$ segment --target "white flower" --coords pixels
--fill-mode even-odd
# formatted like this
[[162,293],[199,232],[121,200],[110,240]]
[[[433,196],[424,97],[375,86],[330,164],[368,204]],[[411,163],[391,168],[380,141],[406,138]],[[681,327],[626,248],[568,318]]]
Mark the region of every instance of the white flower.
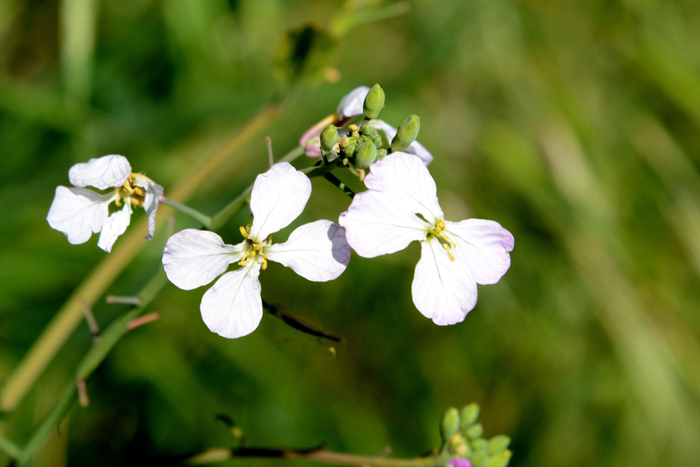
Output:
[[371,88],[365,86],[361,86],[354,89],[344,96],[341,100],[338,107],[337,112],[339,119],[342,120],[346,118],[352,118],[356,116],[364,114],[364,101]]
[[470,219],[455,223],[445,220],[436,195],[436,184],[419,157],[396,151],[373,165],[365,181],[368,190],[356,195],[347,211],[340,215],[339,224],[345,228],[348,242],[359,255],[369,258],[402,250],[413,240],[421,243],[421,258],[416,267],[412,288],[413,301],[420,312],[441,326],[461,322],[477,302],[477,284],[495,284],[510,267],[510,252],[514,247],[514,237],[494,221]]
[[207,284],[226,271],[230,263],[238,263],[241,268],[223,275],[203,296],[200,308],[203,320],[209,329],[226,338],[237,338],[248,334],[257,328],[263,314],[259,276],[260,271],[266,269],[268,260],[276,261],[290,268],[306,279],[319,282],[335,279],[346,269],[350,255],[350,248],[345,238],[345,232],[339,225],[328,220],[321,220],[298,227],[284,244],[272,244],[270,235],[287,226],[301,214],[310,196],[312,184],[306,175],[285,162],[276,164],[267,172],[256,177],[251,197],[250,205],[253,216],[252,226],[240,229],[245,238],[243,242],[234,246],[225,244],[214,232],[186,229],[169,238],[163,256],[163,264],[169,280],[181,289],[190,290]]
[[[155,228],[155,219],[159,199],[163,193],[163,188],[142,174],[131,173],[131,167],[127,159],[120,155],[108,155],[75,165],[69,170],[69,180],[75,187],[58,186],[46,220],[51,227],[64,233],[71,244],[85,243],[93,233],[102,232],[98,241],[98,246],[109,253],[115,241],[128,227],[133,206],[144,207],[148,215],[149,231],[148,239],[152,238]],[[114,201],[118,207],[123,202],[125,207],[109,215],[109,205]],[[83,187],[92,186],[101,190],[114,189],[104,195]]]

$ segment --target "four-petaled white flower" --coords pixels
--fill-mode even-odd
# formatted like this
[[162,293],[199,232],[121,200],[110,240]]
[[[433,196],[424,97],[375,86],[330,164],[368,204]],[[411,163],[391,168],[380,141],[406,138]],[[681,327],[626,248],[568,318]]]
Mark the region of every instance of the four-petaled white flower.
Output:
[[[365,86],[360,86],[351,91],[341,99],[337,111],[338,120],[340,125],[345,121],[363,114],[363,107],[365,99],[371,88]],[[322,125],[316,125],[308,130],[299,140],[299,144],[304,147],[306,156],[316,158],[321,156],[320,139],[320,133],[328,123],[324,120]],[[375,119],[370,121],[370,125],[375,128],[378,132],[383,133],[387,144],[390,145],[392,140],[397,133],[397,129],[382,120]],[[432,154],[418,141],[415,141],[407,147],[406,152],[418,156],[426,166],[432,162],[433,158]]]
[[250,205],[254,220],[248,228],[240,227],[245,241],[235,246],[225,244],[221,238],[213,232],[187,229],[177,233],[168,240],[163,256],[163,263],[168,279],[181,289],[190,290],[207,284],[226,271],[230,263],[238,263],[241,268],[223,275],[203,296],[200,307],[203,320],[209,329],[226,338],[237,338],[248,334],[257,328],[263,313],[259,275],[261,269],[266,269],[268,260],[275,261],[293,269],[296,273],[309,280],[320,282],[336,279],[345,269],[350,258],[350,248],[346,240],[344,230],[337,224],[328,220],[321,220],[298,227],[284,244],[272,244],[270,235],[287,226],[301,214],[310,196],[312,184],[306,175],[285,162],[276,164],[267,172],[257,177],[252,191]]
[[477,302],[477,284],[495,284],[510,267],[510,253],[514,245],[514,237],[496,222],[478,219],[470,219],[455,223],[445,220],[436,195],[436,185],[427,169],[417,156],[395,151],[370,167],[370,173],[364,180],[368,190],[356,195],[347,211],[341,214],[339,224],[345,228],[348,242],[359,255],[370,258],[403,250],[411,241],[421,241],[421,258],[416,267],[412,288],[413,301],[419,311],[440,326],[461,322]]
[[[144,175],[131,172],[131,167],[127,159],[120,155],[109,155],[74,165],[69,172],[69,179],[73,187],[57,186],[55,197],[48,213],[47,220],[51,227],[64,233],[71,244],[85,243],[93,233],[101,232],[97,245],[109,253],[115,241],[128,227],[133,206],[143,207],[148,214],[149,234],[146,238],[151,239],[155,229],[155,218],[159,200],[163,193],[163,188]],[[109,205],[114,201],[118,207],[124,201],[124,208],[109,215]],[[114,188],[110,193],[102,194],[85,188],[87,185],[103,190]]]

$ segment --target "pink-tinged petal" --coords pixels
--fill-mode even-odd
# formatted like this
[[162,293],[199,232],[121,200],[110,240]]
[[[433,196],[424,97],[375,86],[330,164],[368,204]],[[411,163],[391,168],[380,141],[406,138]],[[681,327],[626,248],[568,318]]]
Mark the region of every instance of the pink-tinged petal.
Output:
[[472,467],[472,466],[471,462],[467,459],[463,458],[454,458],[448,461],[448,465],[452,467]]
[[420,159],[416,156],[401,152],[396,152],[371,165],[370,173],[365,179],[365,185],[372,191],[380,193],[387,198],[391,198],[394,203],[413,214],[419,213],[434,225],[443,217],[443,213],[439,205],[436,193],[436,185],[428,170]]
[[243,247],[226,245],[218,235],[212,232],[193,229],[185,229],[175,234],[169,238],[164,249],[162,261],[168,279],[179,288],[185,290],[191,290],[209,283],[225,272],[230,264],[241,260]]
[[118,237],[124,233],[130,223],[130,218],[132,211],[130,203],[126,198],[123,209],[112,213],[103,225],[97,246],[105,251],[109,253]]
[[148,217],[148,229],[149,233],[146,237],[146,240],[150,240],[153,236],[155,231],[155,220],[160,198],[164,192],[164,188],[147,178],[136,175],[134,178],[134,185],[143,189],[146,193],[143,205]]
[[363,105],[366,97],[370,90],[370,88],[366,86],[361,86],[354,89],[349,93],[343,97],[339,104],[337,112],[339,117],[339,119],[350,118],[363,114]]
[[321,157],[322,153],[321,154],[320,140],[316,139],[313,139],[304,144],[305,155],[308,157],[315,158]]
[[131,167],[127,159],[121,155],[108,155],[98,158],[92,159],[86,163],[80,163],[73,166],[69,171],[69,179],[72,184],[77,187],[93,186],[99,189],[106,189],[112,187],[118,187],[123,185],[131,172]]
[[401,199],[385,195],[371,190],[356,194],[348,210],[340,215],[339,224],[346,229],[346,238],[351,247],[362,257],[370,258],[403,250],[413,241],[426,239],[427,233],[427,224],[416,216],[413,209],[407,209]]
[[278,231],[287,226],[301,214],[311,194],[311,182],[305,174],[297,170],[290,164],[285,162],[275,164],[265,173],[257,176],[252,192],[250,206],[254,217],[250,236],[256,243],[262,241],[270,234]]
[[253,261],[246,266],[222,276],[203,296],[200,308],[203,320],[210,330],[226,338],[236,338],[244,336],[255,330],[258,326],[263,314],[260,283],[258,278],[261,266],[260,261]]
[[109,203],[114,199],[112,194],[102,195],[88,189],[58,186],[55,193],[55,197],[48,213],[47,220],[51,227],[65,234],[71,244],[81,244],[86,242],[92,234],[100,232],[109,214]]
[[[405,152],[409,154],[415,155],[421,159],[426,167],[432,162],[433,158],[432,154],[420,143],[415,141],[409,145]],[[386,143],[390,146],[391,142],[397,133],[397,129],[382,120],[371,120],[370,124],[377,130],[384,133]]]
[[421,243],[422,249],[421,258],[416,267],[412,288],[413,301],[419,311],[438,325],[449,325],[463,321],[469,311],[473,309],[477,301],[477,288],[475,280],[462,268],[449,258],[447,253],[437,239],[431,237],[430,239]]
[[510,257],[509,252],[513,250],[514,244],[514,236],[495,221],[476,219],[469,219],[457,223],[445,221],[447,235],[456,243],[457,247],[452,250],[460,266],[465,268],[478,284],[494,284],[503,276],[510,266]]
[[334,222],[327,220],[321,220],[298,227],[293,231],[287,242],[280,244],[274,244],[265,249],[270,259],[293,269],[296,273],[311,281],[322,282],[335,279],[345,270],[350,258],[350,247],[347,242],[344,229]]

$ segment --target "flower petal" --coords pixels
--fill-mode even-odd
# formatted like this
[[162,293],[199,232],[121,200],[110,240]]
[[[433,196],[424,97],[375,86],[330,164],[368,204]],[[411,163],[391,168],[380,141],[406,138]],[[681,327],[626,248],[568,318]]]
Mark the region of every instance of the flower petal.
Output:
[[209,283],[217,277],[225,272],[230,264],[241,260],[243,247],[226,245],[218,235],[212,232],[193,229],[185,229],[175,234],[169,238],[164,249],[162,261],[168,279],[179,288],[185,290],[191,290]]
[[257,176],[252,192],[250,206],[254,217],[250,236],[256,243],[262,241],[270,234],[278,231],[287,226],[301,214],[311,194],[311,182],[305,174],[297,170],[290,164],[285,162],[275,164],[265,173]]
[[[433,158],[432,154],[420,143],[415,141],[409,145],[405,152],[411,154],[415,155],[423,161],[424,165],[428,166],[432,162]],[[371,120],[370,124],[377,130],[384,133],[388,145],[390,146],[393,139],[397,133],[397,129],[382,120]]]
[[477,290],[476,283],[464,268],[459,267],[456,261],[451,261],[447,253],[436,238],[432,237],[426,241],[421,242],[422,251],[421,258],[416,267],[412,288],[413,301],[419,311],[439,325],[446,325],[453,324],[463,321],[469,311],[475,306],[477,299]]
[[415,156],[400,152],[396,152],[373,164],[370,169],[370,173],[365,179],[365,183],[369,190],[356,195],[347,211],[340,216],[339,224],[347,229],[347,240],[351,246],[360,256],[369,257],[392,253],[403,249],[412,241],[425,239],[431,226],[416,214],[419,214],[434,226],[444,216],[437,200],[435,183],[420,159]]
[[354,89],[342,98],[339,104],[337,112],[340,119],[357,116],[363,114],[364,108],[363,110],[364,101],[371,88],[365,86],[361,86]]
[[510,257],[509,252],[514,248],[514,236],[495,221],[476,219],[469,219],[457,223],[445,221],[447,235],[458,245],[452,251],[460,265],[466,268],[472,277],[480,284],[494,284],[503,276],[510,266]]
[[72,184],[77,187],[93,186],[99,189],[106,189],[112,187],[118,187],[124,184],[131,171],[131,167],[127,159],[121,155],[108,155],[98,158],[92,159],[86,163],[80,163],[73,166],[69,171],[69,179]]
[[146,193],[143,206],[148,216],[148,229],[149,233],[146,237],[146,240],[150,240],[153,236],[155,229],[155,220],[160,198],[163,195],[164,191],[163,187],[157,184],[145,176],[135,175],[133,185],[137,186],[143,189]]
[[113,200],[113,194],[102,195],[93,191],[83,188],[57,186],[54,199],[46,219],[52,228],[62,232],[68,237],[68,241],[72,244],[83,244],[91,237],[92,233],[99,233],[109,214],[108,204]]
[[226,338],[235,338],[247,335],[258,327],[263,314],[260,283],[258,279],[261,266],[260,261],[253,261],[246,266],[222,276],[203,296],[200,307],[203,320],[210,330]]
[[347,240],[351,247],[362,257],[370,258],[399,251],[407,247],[410,242],[425,239],[427,235],[426,224],[417,217],[411,209],[407,209],[400,200],[386,196],[382,193],[369,190],[364,192],[356,194],[347,211],[340,215],[339,224],[345,228]]
[[123,234],[130,223],[130,217],[132,213],[130,201],[127,197],[124,203],[124,208],[111,214],[104,224],[98,241],[98,247],[110,253],[113,245],[118,237]]
[[270,260],[278,262],[293,269],[296,273],[311,281],[322,282],[335,279],[345,270],[350,258],[350,247],[347,242],[344,229],[334,222],[327,220],[321,220],[298,227],[293,231],[287,242],[280,244],[274,244],[265,248]]

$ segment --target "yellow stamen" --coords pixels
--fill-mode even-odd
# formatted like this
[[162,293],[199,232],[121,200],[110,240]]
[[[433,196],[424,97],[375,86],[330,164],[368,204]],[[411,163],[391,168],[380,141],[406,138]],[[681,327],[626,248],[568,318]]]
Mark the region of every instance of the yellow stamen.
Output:
[[117,207],[121,207],[121,197],[117,197],[115,201],[115,203]]
[[245,266],[250,263],[251,259],[251,258],[247,253],[242,260],[238,263],[238,265],[243,266]]
[[243,237],[247,239],[249,237],[249,233],[242,225],[239,229]]
[[451,247],[450,245],[446,243],[442,243],[442,245],[446,251],[451,260],[451,261],[455,261],[455,258],[452,252],[451,251]]
[[359,127],[355,124],[350,124],[348,128],[351,132],[355,132],[359,130]]
[[457,248],[457,247],[456,243],[452,240],[445,234],[441,234],[440,237],[451,244],[453,246],[451,247]]
[[261,255],[262,261],[262,270],[266,270],[267,266],[267,258],[265,256]]
[[137,198],[133,198],[132,196],[131,200],[131,204],[134,206],[140,207],[144,207],[143,202],[143,201]]
[[134,191],[134,195],[135,194],[138,196],[145,198],[146,194],[147,194],[142,188],[138,187],[133,187]]

